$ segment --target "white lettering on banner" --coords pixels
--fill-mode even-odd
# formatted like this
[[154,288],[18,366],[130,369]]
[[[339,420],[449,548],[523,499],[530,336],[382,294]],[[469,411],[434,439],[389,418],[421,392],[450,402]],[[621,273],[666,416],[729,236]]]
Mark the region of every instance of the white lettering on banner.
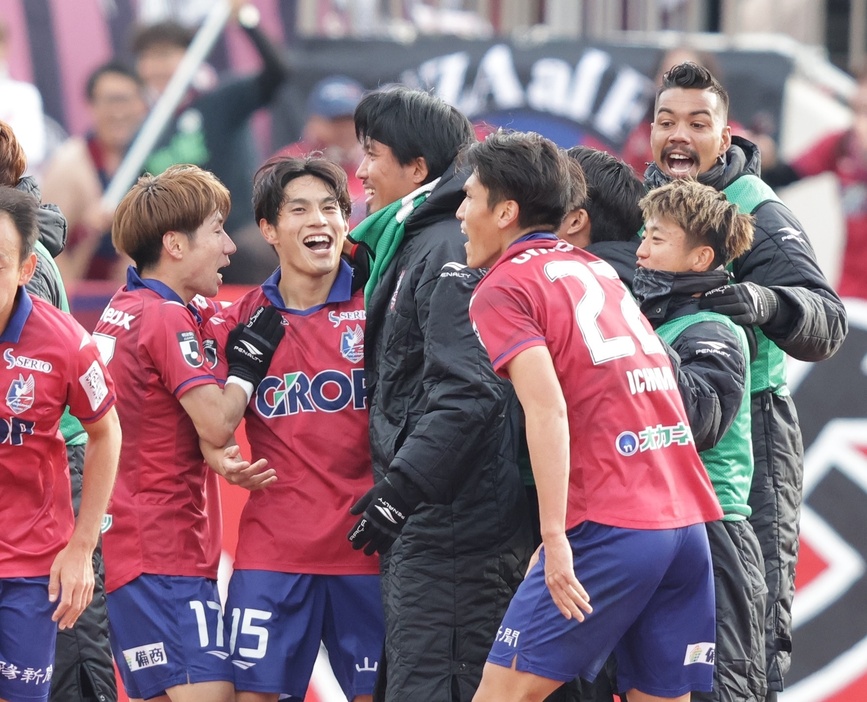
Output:
[[496,44],[488,49],[480,60],[474,75],[470,75],[471,58],[468,52],[458,52],[433,58],[422,63],[417,69],[404,71],[401,77],[402,82],[413,87],[431,88],[447,102],[454,105],[470,117],[487,110],[511,110],[526,105],[532,109],[567,118],[592,128],[604,137],[617,141],[622,140],[642,118],[653,93],[653,81],[630,66],[613,64],[611,54],[598,48],[586,49],[574,67],[562,59],[547,57],[536,60],[530,67],[528,84],[524,87],[515,66],[512,48],[505,44]]

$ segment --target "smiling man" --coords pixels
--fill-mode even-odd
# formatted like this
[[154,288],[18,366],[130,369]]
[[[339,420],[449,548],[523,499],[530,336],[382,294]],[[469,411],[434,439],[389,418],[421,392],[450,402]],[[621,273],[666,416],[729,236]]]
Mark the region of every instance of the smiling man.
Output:
[[711,290],[701,300],[702,307],[730,316],[737,323],[756,326],[758,352],[753,361],[751,385],[755,470],[750,498],[751,520],[762,547],[768,591],[766,635],[769,699],[782,689],[792,650],[791,612],[798,547],[798,527],[803,481],[803,445],[796,412],[786,381],[785,353],[804,361],[820,361],[833,355],[844,340],[848,328],[845,309],[818,266],[811,244],[795,216],[758,177],[761,157],[756,146],[745,139],[731,136],[728,120],[729,96],[717,80],[704,68],[689,62],[672,67],[665,75],[657,94],[651,142],[654,161],[645,172],[645,185],[649,190],[677,178],[692,177],[721,191],[744,212],[755,216],[754,245],[731,263],[734,283]]
[[[261,234],[277,253],[280,266],[267,280],[207,323],[203,333],[219,377],[227,372],[224,350],[229,330],[262,306],[278,311],[287,331],[276,351],[271,368],[246,411],[246,432],[253,455],[272,465],[277,479],[268,489],[252,493],[241,515],[238,544],[226,609],[233,642],[232,651],[239,702],[276,702],[280,693],[303,699],[322,640],[335,675],[348,701],[370,700],[382,647],[384,625],[379,592],[378,561],[349,548],[344,538],[354,522],[348,508],[372,486],[366,393],[363,368],[365,316],[363,290],[354,291],[352,269],[340,258],[351,208],[346,175],[341,167],[323,158],[300,159],[277,156],[265,163],[255,176],[253,206]],[[252,468],[232,447],[208,460],[225,461],[225,470]]]
[[[128,269],[127,284],[112,297],[93,334],[115,379],[123,438],[117,484],[110,504],[110,525],[103,536],[110,641],[126,691],[132,700],[158,697],[176,702],[203,700],[229,702],[234,699],[233,668],[228,656],[216,579],[222,541],[217,475],[205,466],[198,439],[222,446],[230,440],[257,383],[264,375],[282,331],[278,314],[258,309],[246,325],[240,324],[230,333],[228,379],[222,388],[206,363],[199,329],[203,313],[215,309],[202,296],[215,296],[221,281],[220,271],[236,248],[222,227],[229,208],[229,192],[211,173],[194,166],[173,166],[157,176],[142,176],[116,209],[112,232],[114,245],[136,263]],[[258,477],[230,472],[226,479],[251,489],[259,486]]]

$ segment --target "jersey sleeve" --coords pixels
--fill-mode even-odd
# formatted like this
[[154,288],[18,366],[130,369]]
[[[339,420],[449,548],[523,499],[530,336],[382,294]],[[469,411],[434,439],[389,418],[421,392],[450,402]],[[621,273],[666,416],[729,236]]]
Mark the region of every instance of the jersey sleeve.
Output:
[[827,172],[832,172],[836,170],[836,163],[839,156],[843,151],[844,142],[847,132],[836,132],[821,139],[791,163],[795,171],[802,177],[812,176]]
[[67,402],[71,413],[85,424],[99,420],[116,402],[114,383],[102,360],[99,350],[93,339],[82,327],[76,330],[79,341],[77,352],[74,356],[74,377],[69,386]]
[[474,329],[489,357],[495,370],[500,376],[508,377],[504,369],[511,359],[524,350],[533,346],[545,345],[545,335],[540,325],[532,303],[518,287],[505,285],[497,281],[487,280],[481,284],[472,300],[470,314]]
[[173,302],[165,302],[158,307],[159,314],[142,327],[141,342],[149,355],[154,368],[167,389],[178,399],[189,390],[196,386],[217,383],[215,378],[205,359],[202,341],[198,325],[190,313],[185,307]]

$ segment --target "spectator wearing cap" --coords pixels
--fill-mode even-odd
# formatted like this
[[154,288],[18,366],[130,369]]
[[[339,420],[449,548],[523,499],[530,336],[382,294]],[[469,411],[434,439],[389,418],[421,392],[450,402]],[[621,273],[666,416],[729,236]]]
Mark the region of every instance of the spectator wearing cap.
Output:
[[362,182],[355,175],[364,154],[356,135],[353,115],[356,107],[363,95],[365,90],[361,83],[344,75],[331,75],[317,82],[309,94],[306,106],[306,120],[300,140],[281,149],[278,153],[282,156],[303,157],[312,152],[321,152],[324,157],[340,165],[346,172],[352,204],[350,227],[357,225],[366,215]]

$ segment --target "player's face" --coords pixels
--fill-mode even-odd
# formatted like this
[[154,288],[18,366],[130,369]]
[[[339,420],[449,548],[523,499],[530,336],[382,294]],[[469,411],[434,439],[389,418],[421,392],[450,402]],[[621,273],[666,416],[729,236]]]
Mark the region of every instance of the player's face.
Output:
[[215,209],[197,229],[189,241],[185,259],[188,263],[189,276],[185,288],[190,297],[182,296],[186,300],[198,294],[207,297],[215,296],[222,281],[222,277],[218,270],[229,265],[229,256],[236,252],[236,246],[223,228],[224,220],[222,213]]
[[642,242],[637,251],[637,267],[672,272],[686,272],[704,270],[699,261],[700,250],[708,247],[693,247],[689,245],[686,234],[683,229],[670,219],[664,218],[651,217],[647,221]]
[[418,173],[418,164],[400,165],[391,148],[374,139],[367,138],[363,144],[364,156],[356,172],[356,177],[362,181],[365,192],[367,212],[371,214],[385,207],[417,189],[423,182]]
[[482,268],[492,266],[502,253],[502,244],[495,211],[490,208],[488,201],[488,190],[479,181],[477,176],[474,172],[468,179],[464,186],[465,197],[456,214],[461,223],[461,231],[469,238],[465,246],[467,254],[467,266],[474,268]]
[[32,253],[22,264],[20,260],[21,246],[21,238],[13,221],[9,215],[5,213],[0,213],[0,332],[4,331],[6,325],[13,310],[15,298],[19,287],[25,285],[31,278],[35,269],[36,257]]
[[674,178],[695,177],[713,167],[719,156],[727,150],[731,143],[731,135],[722,113],[723,107],[717,94],[709,90],[673,88],[665,91],[660,95],[656,108],[656,116],[651,128],[651,148],[654,160],[663,173]]
[[278,214],[276,226],[263,221],[262,232],[266,240],[274,246],[284,272],[294,273],[303,277],[317,278],[334,273],[338,267],[348,225],[335,195],[322,179],[309,175],[292,179],[284,188],[284,199]]

